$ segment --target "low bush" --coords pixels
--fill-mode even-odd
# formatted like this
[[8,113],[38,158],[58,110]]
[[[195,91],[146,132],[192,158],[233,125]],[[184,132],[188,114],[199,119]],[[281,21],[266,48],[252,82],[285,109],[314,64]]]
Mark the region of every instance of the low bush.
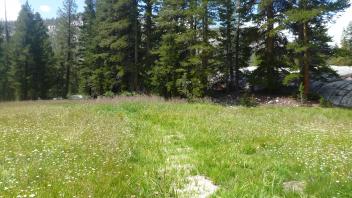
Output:
[[258,105],[257,101],[256,101],[254,96],[253,96],[248,93],[244,93],[240,98],[239,101],[239,105],[247,107],[254,107]]
[[333,107],[333,104],[331,102],[327,100],[323,97],[321,97],[319,101],[320,105],[320,107],[329,108]]

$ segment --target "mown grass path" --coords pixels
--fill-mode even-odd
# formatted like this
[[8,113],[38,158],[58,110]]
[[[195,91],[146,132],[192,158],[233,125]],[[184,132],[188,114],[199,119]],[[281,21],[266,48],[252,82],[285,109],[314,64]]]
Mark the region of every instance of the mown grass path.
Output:
[[[163,197],[186,197],[195,180],[211,181],[219,187],[213,195],[215,197],[350,197],[352,190],[352,111],[343,109],[257,107],[259,108],[225,107],[209,104],[165,103],[167,102],[139,100],[131,101],[94,103],[76,102],[12,103],[0,104],[0,197]],[[285,191],[284,184],[290,183],[295,184],[304,183],[304,188],[301,192]],[[201,184],[208,185],[209,181]]]

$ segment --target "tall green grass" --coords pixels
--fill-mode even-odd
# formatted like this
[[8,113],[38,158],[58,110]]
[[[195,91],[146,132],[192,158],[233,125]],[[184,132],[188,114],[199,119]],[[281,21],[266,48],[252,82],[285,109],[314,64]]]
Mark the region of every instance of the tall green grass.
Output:
[[[266,107],[247,108],[239,107],[226,107],[210,104],[189,104],[181,102],[164,102],[157,100],[140,99],[131,101],[77,102],[46,102],[8,103],[0,104],[0,197],[172,197],[178,197],[176,189],[185,185],[176,172],[167,171],[168,149],[191,148],[191,152],[186,160],[195,167],[191,169],[191,175],[204,175],[221,188],[213,196],[221,197],[350,197],[352,190],[352,111],[344,109]],[[283,191],[283,183],[288,181],[301,181],[307,183],[303,194]],[[175,134],[182,135],[183,139],[175,137],[171,143],[164,139]]]

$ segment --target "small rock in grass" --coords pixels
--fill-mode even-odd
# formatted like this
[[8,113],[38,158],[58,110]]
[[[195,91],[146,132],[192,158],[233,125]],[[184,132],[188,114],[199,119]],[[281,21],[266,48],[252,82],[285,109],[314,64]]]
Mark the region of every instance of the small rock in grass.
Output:
[[305,189],[306,185],[307,184],[303,181],[287,181],[289,182],[284,182],[283,185],[284,191],[288,192],[292,192],[303,193]]
[[207,198],[217,191],[219,187],[215,185],[212,181],[207,179],[206,177],[197,175],[198,176],[191,176],[187,178],[188,182],[188,183],[183,189],[179,189],[176,191],[178,196],[178,197],[189,198]]

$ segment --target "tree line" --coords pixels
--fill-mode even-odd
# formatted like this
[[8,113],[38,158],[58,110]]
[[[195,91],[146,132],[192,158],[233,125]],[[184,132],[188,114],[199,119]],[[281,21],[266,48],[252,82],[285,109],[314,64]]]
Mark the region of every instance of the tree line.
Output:
[[[277,92],[283,86],[283,82],[295,79],[302,83],[305,95],[309,94],[309,86],[312,75],[327,69],[326,60],[333,55],[334,51],[328,44],[331,40],[327,33],[327,24],[338,13],[350,6],[348,0],[321,0],[317,1],[305,0],[86,0],[83,13],[78,13],[75,0],[64,0],[55,25],[48,28],[41,16],[33,11],[27,1],[22,7],[13,32],[9,32],[7,20],[0,27],[0,100],[16,100],[43,99],[80,93],[94,97],[125,92],[134,92],[160,94],[165,97],[202,97],[210,93],[216,81],[224,82],[224,90],[237,91],[241,89],[244,76],[253,85],[262,86],[267,92]],[[343,42],[344,49],[351,53],[351,28],[345,30]],[[258,67],[251,75],[246,76],[240,69],[249,66],[252,59]],[[283,71],[288,69],[299,72],[288,74]]]
[[328,62],[333,65],[347,66],[352,65],[352,20],[343,31],[341,43],[341,47],[335,47],[334,50],[335,51],[334,54]]

